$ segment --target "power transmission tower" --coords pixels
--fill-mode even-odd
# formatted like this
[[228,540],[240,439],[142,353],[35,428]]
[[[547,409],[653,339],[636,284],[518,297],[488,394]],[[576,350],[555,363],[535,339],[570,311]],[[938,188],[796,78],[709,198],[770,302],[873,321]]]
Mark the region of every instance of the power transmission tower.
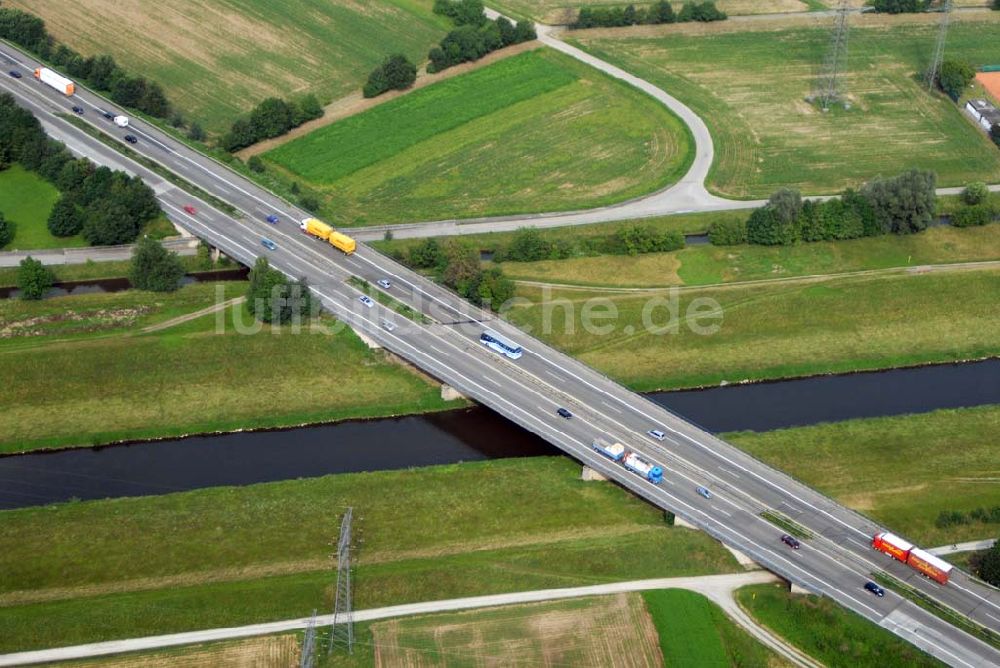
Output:
[[314,668],[316,656],[316,610],[314,610],[311,618],[306,628],[303,641],[300,664],[300,668]]
[[847,63],[847,53],[849,28],[848,21],[850,10],[850,0],[840,0],[836,13],[834,29],[831,44],[819,83],[818,99],[822,110],[826,111],[843,96],[842,85],[842,75]]
[[340,535],[337,550],[338,571],[333,616],[327,653],[331,653],[335,646],[342,645],[346,647],[348,654],[353,653],[353,630],[351,585],[350,574],[350,553],[352,508],[348,507],[342,520]]
[[931,63],[926,75],[926,81],[929,91],[933,89],[939,75],[943,59],[948,29],[950,24],[950,20],[952,7],[952,0],[943,0],[941,11],[942,12],[935,49]]

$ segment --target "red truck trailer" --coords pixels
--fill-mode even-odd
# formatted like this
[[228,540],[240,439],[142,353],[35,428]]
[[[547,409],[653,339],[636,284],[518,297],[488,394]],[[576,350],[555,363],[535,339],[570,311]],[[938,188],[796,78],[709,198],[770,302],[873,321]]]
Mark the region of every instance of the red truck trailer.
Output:
[[877,550],[889,555],[941,584],[947,584],[952,565],[933,555],[890,533],[883,532],[875,535],[872,542],[872,547]]

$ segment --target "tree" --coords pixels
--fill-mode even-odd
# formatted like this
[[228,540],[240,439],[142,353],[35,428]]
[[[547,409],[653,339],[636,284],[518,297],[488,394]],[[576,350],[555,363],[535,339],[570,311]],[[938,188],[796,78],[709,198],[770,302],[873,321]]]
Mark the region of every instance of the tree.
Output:
[[444,258],[442,250],[437,240],[432,237],[423,240],[411,248],[408,255],[408,264],[416,268],[423,269],[427,269],[436,267],[442,264]]
[[967,61],[950,59],[943,62],[938,76],[938,85],[951,99],[957,101],[975,77],[975,70]]
[[800,194],[797,190],[788,188],[781,188],[773,193],[769,199],[767,204],[774,212],[783,225],[790,225],[795,223],[802,209],[803,205],[802,199]]
[[520,43],[534,40],[538,37],[533,22],[522,20],[517,22],[515,29],[515,43]]
[[159,292],[169,292],[177,289],[185,272],[177,253],[167,251],[161,243],[147,236],[143,236],[136,244],[133,253],[129,275],[130,282],[136,289]]
[[979,577],[994,586],[1000,586],[1000,541],[998,541],[980,558],[978,570]]
[[648,19],[650,23],[660,24],[673,23],[676,19],[672,4],[666,0],[661,0],[653,5],[648,13]]
[[297,111],[294,121],[296,126],[300,125],[305,122],[323,116],[324,112],[323,108],[315,94],[310,93],[299,99],[295,104]]
[[503,305],[515,295],[516,285],[508,278],[503,273],[499,268],[493,267],[480,273],[473,300],[478,304],[486,306],[497,312]]
[[753,211],[746,223],[747,239],[751,244],[768,245],[781,245],[790,243],[793,239],[772,208],[765,206]]
[[870,201],[882,232],[906,234],[924,230],[931,221],[935,213],[936,199],[935,187],[936,179],[934,173],[927,171],[912,170],[898,176],[887,179],[878,178],[866,184],[861,193]]
[[966,186],[962,193],[962,199],[964,203],[971,206],[980,204],[986,201],[989,196],[989,190],[985,183],[981,182],[972,182]]
[[992,0],[991,7],[992,10],[1000,11],[1000,0]]
[[138,235],[139,228],[124,205],[116,203],[90,208],[87,213],[87,217],[82,230],[84,238],[92,245],[118,245],[132,242]]
[[203,141],[205,138],[205,132],[200,124],[196,122],[192,122],[189,129],[187,134],[189,138],[195,141]]
[[250,273],[247,294],[247,303],[249,311],[259,320],[275,324],[287,322],[295,316],[302,317],[309,315],[313,307],[313,302],[311,292],[305,279],[290,283],[282,273],[270,267],[266,257],[260,256]]
[[740,245],[747,243],[747,228],[746,221],[734,218],[729,219],[722,219],[711,224],[708,231],[709,240],[711,244],[718,246]]
[[29,256],[20,262],[17,277],[17,286],[20,291],[20,298],[27,300],[38,300],[42,298],[54,282],[54,275],[48,268],[39,261]]
[[516,35],[516,31],[515,27],[506,17],[500,16],[494,21],[499,31],[502,41],[504,47],[515,43]]
[[445,264],[441,274],[442,281],[461,295],[465,297],[472,297],[476,292],[481,272],[481,266],[479,254],[476,250],[462,242],[456,241],[450,241],[444,250]]
[[506,258],[513,261],[529,262],[547,259],[551,256],[552,244],[545,240],[538,228],[519,228],[515,234],[506,252]]
[[374,97],[392,89],[405,89],[411,87],[416,78],[416,67],[402,54],[394,54],[389,57],[379,66],[372,71],[363,89],[363,93],[366,98]]
[[5,218],[1,212],[0,215],[0,248],[2,248],[12,241],[14,235],[14,231],[12,226]]
[[990,132],[990,136],[994,143],[1000,148],[1000,123],[996,123],[991,126]]
[[53,207],[47,222],[48,229],[55,237],[68,237],[80,233],[84,224],[84,217],[72,196],[64,194]]

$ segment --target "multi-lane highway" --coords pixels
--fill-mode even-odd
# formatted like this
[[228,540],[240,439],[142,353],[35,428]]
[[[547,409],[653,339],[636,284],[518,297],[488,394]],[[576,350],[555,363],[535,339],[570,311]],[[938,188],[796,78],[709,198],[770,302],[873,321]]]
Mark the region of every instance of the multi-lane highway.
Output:
[[[248,265],[262,254],[287,275],[307,278],[325,308],[360,332],[453,387],[557,445],[573,457],[662,508],[668,509],[795,583],[828,597],[894,632],[951,665],[973,668],[1000,664],[1000,652],[891,592],[879,599],[861,588],[874,572],[887,571],[929,597],[991,629],[1000,631],[1000,593],[956,571],[949,585],[940,586],[869,548],[871,537],[881,527],[755,459],[486,312],[474,308],[450,292],[363,245],[350,257],[299,232],[296,221],[308,215],[140,120],[127,130],[140,140],[131,148],[241,211],[238,221],[189,195],[149,170],[115,152],[65,120],[74,104],[85,108],[84,120],[119,140],[125,133],[104,120],[100,112],[115,109],[103,99],[81,88],[71,101],[30,78],[36,63],[5,45],[0,50],[25,77],[19,81],[4,76],[0,86],[39,117],[50,134],[90,159],[138,174],[157,191],[164,209],[186,228]],[[665,468],[665,482],[655,486],[596,453],[590,446],[596,437],[616,440]],[[346,278],[392,281],[387,293],[430,317],[431,325],[412,322],[381,306],[365,307]],[[784,513],[815,535],[793,551],[779,541],[782,530],[760,517],[766,509]],[[524,347],[524,356],[514,361],[483,347],[478,337],[489,326]],[[695,492],[697,486],[709,487],[714,495],[708,500]],[[646,435],[651,428],[666,432],[663,442]],[[559,407],[574,413],[570,420],[555,415]],[[261,245],[263,236],[275,241],[275,251]],[[264,221],[272,213],[281,219],[275,226]],[[198,209],[192,216],[183,210],[189,203]],[[391,332],[382,325],[385,319],[396,323]]]

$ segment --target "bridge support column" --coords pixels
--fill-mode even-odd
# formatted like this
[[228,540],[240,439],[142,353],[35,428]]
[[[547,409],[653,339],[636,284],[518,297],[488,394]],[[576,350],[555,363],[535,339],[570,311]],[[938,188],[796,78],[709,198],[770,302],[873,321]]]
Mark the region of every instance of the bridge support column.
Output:
[[585,481],[607,481],[606,477],[597,471],[585,465],[582,468],[581,479]]
[[454,388],[446,384],[442,384],[441,389],[441,398],[445,401],[452,401],[467,398]]
[[366,344],[369,348],[374,350],[383,348],[382,346],[363,332],[359,331],[356,329],[352,328],[352,331],[357,335],[360,340]]
[[746,554],[723,543],[722,544],[735,558],[740,565],[746,570],[756,570],[761,568],[761,566]]
[[685,520],[681,517],[675,515],[673,526],[678,527],[686,528],[694,530],[700,530],[696,526]]
[[790,585],[789,590],[792,595],[807,595],[811,593],[811,592],[795,583],[791,582],[788,584]]
[[211,259],[213,264],[218,263],[221,257],[221,252],[219,248],[215,247],[211,247],[210,254]]

